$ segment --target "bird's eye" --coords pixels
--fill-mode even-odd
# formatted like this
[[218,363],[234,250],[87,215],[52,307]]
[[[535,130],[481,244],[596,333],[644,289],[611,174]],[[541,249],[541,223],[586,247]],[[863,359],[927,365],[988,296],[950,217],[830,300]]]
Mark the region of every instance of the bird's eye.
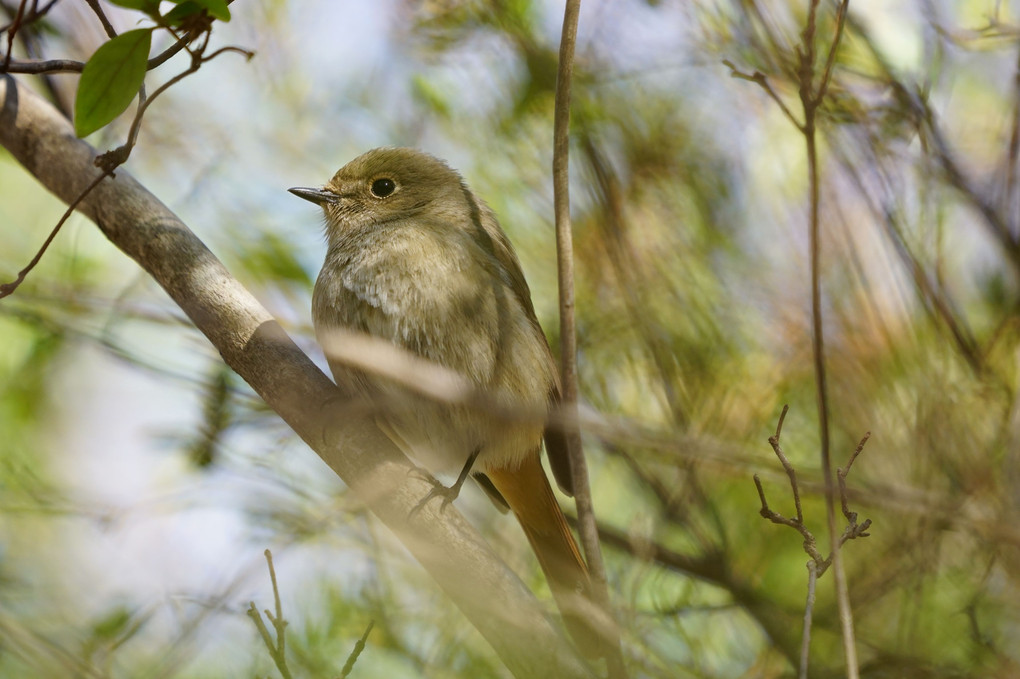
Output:
[[384,198],[392,194],[396,188],[396,184],[392,179],[386,178],[381,178],[374,180],[371,186],[371,192],[375,197]]

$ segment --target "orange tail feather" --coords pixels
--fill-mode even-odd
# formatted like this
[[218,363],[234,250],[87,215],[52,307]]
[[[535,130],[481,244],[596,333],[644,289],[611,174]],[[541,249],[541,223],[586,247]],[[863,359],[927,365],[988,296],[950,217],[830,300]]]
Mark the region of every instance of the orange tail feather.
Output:
[[600,613],[593,603],[589,573],[564,516],[560,509],[540,462],[539,452],[535,451],[516,468],[487,469],[485,473],[516,515],[538,559],[568,630],[580,650],[590,657],[600,656],[601,640],[596,621]]

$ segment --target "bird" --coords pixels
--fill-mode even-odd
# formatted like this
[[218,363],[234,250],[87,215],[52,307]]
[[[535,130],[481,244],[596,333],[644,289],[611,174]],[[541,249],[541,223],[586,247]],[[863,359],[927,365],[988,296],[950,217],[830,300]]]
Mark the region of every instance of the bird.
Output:
[[336,381],[379,407],[378,425],[403,452],[433,473],[459,472],[457,482],[448,488],[437,486],[422,502],[441,494],[444,504],[456,497],[469,474],[500,507],[515,514],[547,580],[568,631],[584,655],[601,656],[605,635],[601,611],[594,604],[590,574],[539,459],[544,441],[552,472],[563,493],[573,496],[574,485],[564,432],[548,422],[561,400],[558,371],[536,313],[518,257],[492,210],[473,193],[459,173],[442,160],[415,148],[387,147],[370,150],[347,163],[321,188],[295,187],[288,191],[323,208],[327,253],[312,294],[312,316],[318,343],[328,348],[333,332],[355,332],[381,339],[463,377],[482,398],[476,403],[440,402],[386,377],[355,369],[325,349],[327,361]]

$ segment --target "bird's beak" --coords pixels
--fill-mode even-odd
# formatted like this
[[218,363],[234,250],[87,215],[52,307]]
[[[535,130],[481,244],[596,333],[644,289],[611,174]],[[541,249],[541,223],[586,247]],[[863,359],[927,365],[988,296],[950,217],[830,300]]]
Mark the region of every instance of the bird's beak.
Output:
[[289,192],[301,198],[319,205],[326,203],[336,202],[339,198],[337,194],[325,190],[312,188],[295,187],[288,189]]

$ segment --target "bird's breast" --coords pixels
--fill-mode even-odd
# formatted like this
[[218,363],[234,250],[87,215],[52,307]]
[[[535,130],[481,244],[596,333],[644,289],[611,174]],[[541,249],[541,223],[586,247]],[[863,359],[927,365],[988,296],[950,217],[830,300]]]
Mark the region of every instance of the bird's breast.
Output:
[[395,229],[331,249],[313,292],[313,312],[317,330],[338,327],[362,332],[388,340],[423,357],[463,373],[477,383],[486,384],[493,373],[498,348],[499,314],[496,291],[498,287],[469,250],[457,242],[445,242],[427,229]]

